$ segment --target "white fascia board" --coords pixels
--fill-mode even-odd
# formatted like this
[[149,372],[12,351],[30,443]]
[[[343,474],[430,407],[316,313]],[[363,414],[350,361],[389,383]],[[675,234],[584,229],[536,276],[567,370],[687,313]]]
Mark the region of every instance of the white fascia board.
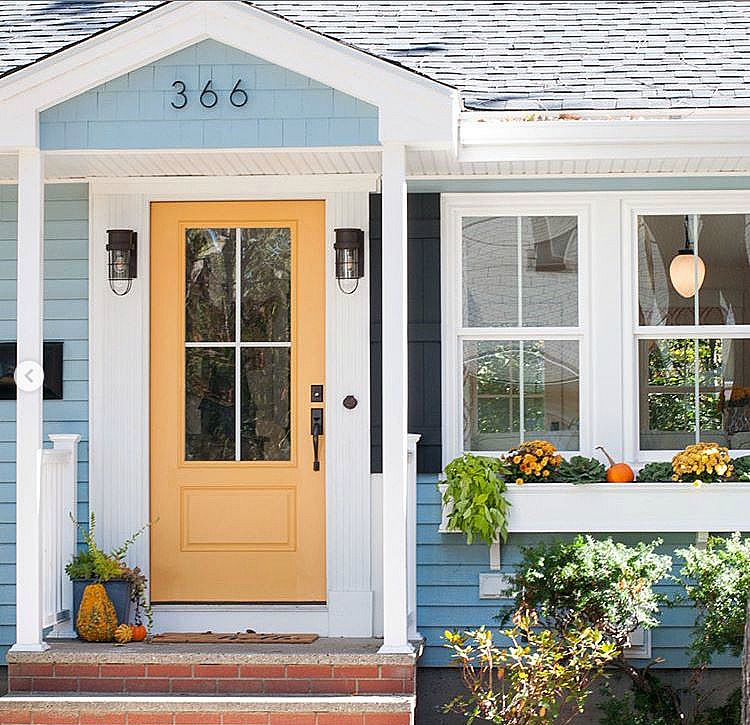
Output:
[[218,0],[214,2],[177,2],[150,12],[41,61],[0,81],[0,118],[19,120],[3,126],[0,148],[16,148],[36,144],[34,116],[38,112],[195,43],[211,38],[289,69],[379,107],[381,142],[391,141],[406,144],[429,144],[455,149],[458,121],[459,95],[456,90],[235,0]]
[[517,121],[504,119],[467,119],[465,115],[460,122],[459,161],[468,162],[589,159],[689,158],[709,156],[740,156],[750,154],[750,117],[694,118],[665,119]]

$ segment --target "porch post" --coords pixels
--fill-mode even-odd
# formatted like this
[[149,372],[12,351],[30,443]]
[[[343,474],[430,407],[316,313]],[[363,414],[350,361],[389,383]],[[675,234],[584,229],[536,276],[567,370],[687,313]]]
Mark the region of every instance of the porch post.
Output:
[[408,392],[407,363],[407,223],[406,158],[404,145],[384,144],[382,156],[382,389],[383,511],[383,575],[384,643],[380,651],[384,653],[407,653],[413,651],[408,639],[407,545],[407,483],[408,479],[407,430]]
[[[48,648],[42,638],[41,617],[40,498],[39,458],[42,445],[42,386],[30,393],[17,389],[16,422],[16,641],[12,649],[18,651],[42,651]],[[25,148],[18,153],[17,289],[17,360],[42,364],[43,346],[43,163],[39,148]]]

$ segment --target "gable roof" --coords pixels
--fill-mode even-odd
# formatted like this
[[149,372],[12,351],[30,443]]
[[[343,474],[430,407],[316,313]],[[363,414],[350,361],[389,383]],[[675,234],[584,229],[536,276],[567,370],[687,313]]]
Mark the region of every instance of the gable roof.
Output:
[[[477,110],[524,110],[535,111],[730,108],[750,106],[750,0],[536,0],[428,2],[424,0],[294,2],[255,0],[251,5],[460,90],[466,108]],[[27,0],[23,2],[0,0],[0,73],[4,75],[164,4],[163,0]]]

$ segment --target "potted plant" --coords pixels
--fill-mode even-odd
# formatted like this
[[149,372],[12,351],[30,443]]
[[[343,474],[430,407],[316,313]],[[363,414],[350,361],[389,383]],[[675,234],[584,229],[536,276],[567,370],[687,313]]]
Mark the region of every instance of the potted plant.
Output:
[[146,602],[146,579],[139,568],[131,569],[125,562],[124,558],[129,548],[148,527],[144,526],[120,546],[109,553],[104,552],[96,543],[95,532],[95,514],[91,512],[88,530],[74,520],[75,524],[81,532],[85,548],[76,553],[65,569],[73,584],[73,621],[77,622],[79,609],[87,586],[91,584],[101,584],[113,605],[118,623],[128,623],[130,618],[130,606],[132,601],[136,603],[137,625],[141,624],[140,613],[144,610],[150,624],[150,608]]

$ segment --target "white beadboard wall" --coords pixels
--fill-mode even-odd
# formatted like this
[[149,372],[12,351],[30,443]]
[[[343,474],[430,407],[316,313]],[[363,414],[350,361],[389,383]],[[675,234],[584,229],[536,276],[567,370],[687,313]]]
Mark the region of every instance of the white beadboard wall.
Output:
[[[91,509],[96,512],[100,539],[104,546],[116,545],[147,521],[149,513],[149,269],[149,203],[155,200],[325,198],[327,211],[326,340],[325,436],[327,515],[328,627],[319,634],[335,636],[371,636],[373,630],[372,543],[370,465],[369,334],[369,281],[366,275],[353,295],[346,295],[338,290],[334,275],[333,228],[348,226],[369,229],[369,192],[375,189],[373,177],[340,177],[330,185],[304,178],[209,180],[174,179],[146,185],[136,180],[92,182],[90,226],[91,414]],[[138,232],[139,275],[130,294],[120,299],[110,292],[106,276],[106,229],[131,228]],[[277,631],[291,631],[310,619],[302,607],[297,618],[288,606],[280,610],[276,623],[272,606],[262,612],[264,626],[278,625]],[[148,571],[148,536],[141,537],[129,559]],[[341,403],[349,393],[360,401],[354,410],[346,410]],[[238,622],[248,621],[241,608],[237,610]],[[179,624],[180,616],[175,616],[169,624]]]

